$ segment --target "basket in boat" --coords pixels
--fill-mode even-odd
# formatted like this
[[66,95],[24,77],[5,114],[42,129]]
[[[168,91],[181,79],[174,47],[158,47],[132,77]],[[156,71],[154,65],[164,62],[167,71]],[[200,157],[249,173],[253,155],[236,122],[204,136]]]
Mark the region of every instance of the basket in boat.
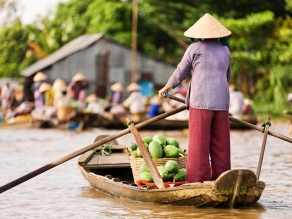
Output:
[[[135,183],[136,182],[140,180],[139,174],[140,176],[140,166],[145,162],[143,158],[135,158],[132,156],[130,156],[130,163],[134,179]],[[184,157],[174,158],[164,158],[152,159],[155,165],[156,166],[165,165],[166,162],[170,160],[175,160],[178,164],[180,169],[181,168],[186,168],[187,156]]]
[[57,117],[60,122],[65,122],[69,120],[71,118],[75,116],[76,112],[76,108],[71,106],[61,106],[57,108]]

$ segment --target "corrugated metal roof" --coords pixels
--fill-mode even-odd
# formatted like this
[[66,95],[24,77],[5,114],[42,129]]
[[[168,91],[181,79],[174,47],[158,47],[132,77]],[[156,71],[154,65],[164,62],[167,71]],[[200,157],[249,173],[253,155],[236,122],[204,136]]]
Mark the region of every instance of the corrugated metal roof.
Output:
[[81,36],[66,44],[58,50],[53,53],[50,55],[29,66],[22,71],[21,74],[22,75],[26,77],[27,77],[49,66],[66,57],[89,46],[99,40],[104,35],[100,34],[95,34],[93,35],[85,35]]

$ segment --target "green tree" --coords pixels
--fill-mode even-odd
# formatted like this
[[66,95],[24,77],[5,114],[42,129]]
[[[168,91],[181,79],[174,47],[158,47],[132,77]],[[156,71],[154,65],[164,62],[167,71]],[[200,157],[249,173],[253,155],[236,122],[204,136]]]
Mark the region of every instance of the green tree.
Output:
[[16,22],[13,26],[9,27],[4,27],[0,32],[0,77],[19,77],[20,67],[25,58],[28,47],[28,33],[26,29],[22,27],[21,22]]
[[60,3],[58,4],[56,12],[52,20],[46,19],[42,21],[45,25],[48,32],[53,31],[53,37],[56,42],[59,46],[59,47],[65,44],[82,35],[86,34],[89,27],[89,17],[87,17],[86,12],[90,6],[90,4],[95,0],[81,0],[83,1],[75,0],[69,0],[68,2]]
[[[274,24],[275,28],[272,35],[267,40],[267,49],[265,67],[267,68],[262,73],[260,80],[257,81],[255,100],[259,106],[266,105],[266,110],[275,114],[281,114],[283,109],[288,108],[287,94],[292,91],[291,85],[292,83],[292,77],[291,73],[292,65],[292,43],[290,39],[292,38],[292,20],[290,16],[286,16],[285,18],[278,18]],[[264,96],[267,98],[262,98]]]

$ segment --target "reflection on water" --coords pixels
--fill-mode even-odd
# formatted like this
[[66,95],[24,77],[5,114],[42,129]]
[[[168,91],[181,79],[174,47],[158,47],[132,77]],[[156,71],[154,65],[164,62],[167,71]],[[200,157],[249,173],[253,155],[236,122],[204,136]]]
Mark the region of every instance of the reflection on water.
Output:
[[[257,204],[248,208],[232,209],[219,209],[184,207],[135,202],[130,200],[117,198],[95,191],[83,177],[77,167],[77,158],[68,161],[0,195],[0,218],[130,218],[263,218],[290,218],[292,201],[292,178],[290,171],[292,164],[292,145],[269,135],[267,142],[260,179],[266,183],[266,188],[261,198]],[[67,155],[92,143],[97,135],[106,134],[116,134],[119,130],[94,129],[78,133],[67,131],[31,129],[22,130],[0,129],[0,154],[1,158],[0,179],[0,185],[7,183],[44,165]],[[263,133],[253,130],[231,131],[232,159],[232,169],[247,168],[256,172],[263,137]],[[185,133],[180,131],[140,131],[141,136],[152,136],[158,132],[168,137],[176,137],[183,148],[187,148],[187,139]],[[278,123],[272,124],[270,130],[284,135],[288,135],[287,123]],[[134,140],[131,133],[118,139],[120,144],[127,145]]]

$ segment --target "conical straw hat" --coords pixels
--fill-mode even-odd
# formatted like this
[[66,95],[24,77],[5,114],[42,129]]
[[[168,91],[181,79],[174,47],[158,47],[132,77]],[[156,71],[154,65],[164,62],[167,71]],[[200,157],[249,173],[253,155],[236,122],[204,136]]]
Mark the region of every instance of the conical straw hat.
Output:
[[93,93],[89,95],[86,99],[87,102],[93,102],[98,101],[98,97]]
[[157,96],[153,96],[150,100],[150,102],[149,100],[150,104],[156,105],[161,103],[161,98],[160,98],[156,95]]
[[33,78],[33,80],[34,82],[43,81],[47,79],[47,77],[44,73],[40,72],[38,72]]
[[53,90],[58,91],[66,91],[66,85],[63,79],[59,78],[57,78],[54,82],[52,88]]
[[119,82],[116,83],[112,85],[110,86],[112,87],[110,87],[112,91],[117,92],[122,92],[124,89],[123,85]]
[[131,83],[127,88],[127,90],[128,92],[137,91],[141,89],[141,88],[138,84],[134,83]]
[[43,82],[39,88],[39,91],[42,92],[43,92],[47,91],[51,89],[51,85],[45,82],[44,83]]
[[72,79],[72,81],[83,81],[87,79],[81,72],[78,72]]
[[185,31],[184,35],[191,38],[198,38],[202,39],[215,38],[220,38],[225,37],[231,34],[231,31],[230,31],[217,20],[212,16],[208,13],[207,13],[202,17],[191,27],[186,31]]

